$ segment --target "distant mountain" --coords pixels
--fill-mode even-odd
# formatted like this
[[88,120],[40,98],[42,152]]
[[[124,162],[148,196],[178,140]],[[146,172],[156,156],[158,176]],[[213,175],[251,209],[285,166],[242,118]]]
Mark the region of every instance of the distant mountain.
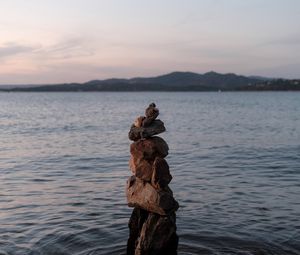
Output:
[[246,91],[300,91],[300,80],[298,79],[286,80],[288,79],[276,79],[274,80],[262,81],[255,84],[249,85],[245,87],[240,88],[241,90]]
[[[259,90],[263,87],[271,89],[280,89],[279,85],[273,86],[269,84],[276,84],[276,80],[272,80],[268,78],[258,77],[249,77],[233,74],[235,73],[222,74],[214,72],[209,72],[204,74],[200,74],[189,72],[173,72],[161,76],[145,78],[139,77],[128,79],[120,79],[94,80],[84,83],[75,83],[59,84],[28,87],[18,87],[10,89],[2,89],[2,91],[32,91],[36,92],[51,91],[216,91],[223,90],[221,91]],[[292,88],[297,89],[299,86],[294,87]]]
[[268,81],[276,79],[274,78],[260,76],[256,76],[252,75],[254,76],[248,76],[248,78],[258,79],[259,80],[264,81]]

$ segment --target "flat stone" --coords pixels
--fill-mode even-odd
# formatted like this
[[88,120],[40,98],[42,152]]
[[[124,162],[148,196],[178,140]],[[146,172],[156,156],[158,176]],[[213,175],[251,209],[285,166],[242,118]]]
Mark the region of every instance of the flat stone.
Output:
[[136,141],[142,138],[148,138],[158,134],[162,133],[166,130],[164,124],[161,120],[157,119],[157,120],[152,121],[150,125],[146,127],[138,127],[133,124],[130,129],[128,136],[130,140]]
[[137,159],[138,158],[140,159],[153,160],[157,157],[159,157],[163,158],[167,156],[169,148],[167,144],[162,138],[158,137],[155,137],[157,136],[142,140],[139,140],[135,142],[130,145],[130,152],[133,157]]
[[130,207],[138,207],[150,212],[156,213],[160,215],[167,215],[177,210],[179,206],[177,201],[173,197],[173,195],[169,188],[164,189],[160,190],[156,190],[152,185],[134,176],[132,176],[128,179],[127,184],[126,193],[128,205]]
[[162,189],[168,185],[171,182],[172,178],[172,177],[169,170],[169,166],[166,160],[162,158],[156,157],[152,166],[152,172],[151,183],[154,188],[158,189]]

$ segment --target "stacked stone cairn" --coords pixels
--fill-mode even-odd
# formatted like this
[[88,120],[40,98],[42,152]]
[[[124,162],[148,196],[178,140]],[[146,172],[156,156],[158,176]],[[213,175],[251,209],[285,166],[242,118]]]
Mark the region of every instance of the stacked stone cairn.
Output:
[[145,111],[145,116],[141,116],[136,119],[129,132],[129,139],[134,141],[130,146],[131,157],[129,162],[129,166],[133,174],[127,181],[126,194],[129,207],[134,207],[129,223],[129,228],[130,232],[127,247],[127,255],[172,255],[177,254],[178,238],[176,234],[176,217],[175,212],[179,207],[178,202],[174,199],[172,190],[168,186],[172,178],[167,161],[164,159],[168,154],[169,149],[167,143],[161,138],[156,135],[165,131],[164,123],[160,120],[155,118],[159,115],[159,111],[153,102]]

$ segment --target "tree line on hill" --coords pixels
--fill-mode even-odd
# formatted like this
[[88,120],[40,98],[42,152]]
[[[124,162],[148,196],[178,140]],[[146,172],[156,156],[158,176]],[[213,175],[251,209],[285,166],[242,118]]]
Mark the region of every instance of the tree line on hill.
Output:
[[2,88],[1,91],[14,92],[52,92],[95,91],[285,91],[289,90],[298,91],[300,90],[300,80],[296,79],[292,80],[284,79],[273,79],[261,77],[251,76],[250,77],[238,75],[232,73],[224,74],[213,72],[209,72],[204,74],[200,74],[189,72],[175,72],[155,77],[145,78],[118,79],[94,80],[84,83],[71,83],[28,86],[8,87]]

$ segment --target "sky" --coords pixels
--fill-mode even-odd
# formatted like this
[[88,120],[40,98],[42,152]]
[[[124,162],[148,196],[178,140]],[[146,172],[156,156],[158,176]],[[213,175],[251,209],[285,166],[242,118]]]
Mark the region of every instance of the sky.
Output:
[[120,78],[156,76],[174,71],[190,71],[200,73],[211,71],[223,73],[235,73],[245,75],[257,75],[269,77],[300,78],[300,0],[294,0],[96,0],[0,0],[0,84],[39,84],[69,82],[83,82],[95,79]]

